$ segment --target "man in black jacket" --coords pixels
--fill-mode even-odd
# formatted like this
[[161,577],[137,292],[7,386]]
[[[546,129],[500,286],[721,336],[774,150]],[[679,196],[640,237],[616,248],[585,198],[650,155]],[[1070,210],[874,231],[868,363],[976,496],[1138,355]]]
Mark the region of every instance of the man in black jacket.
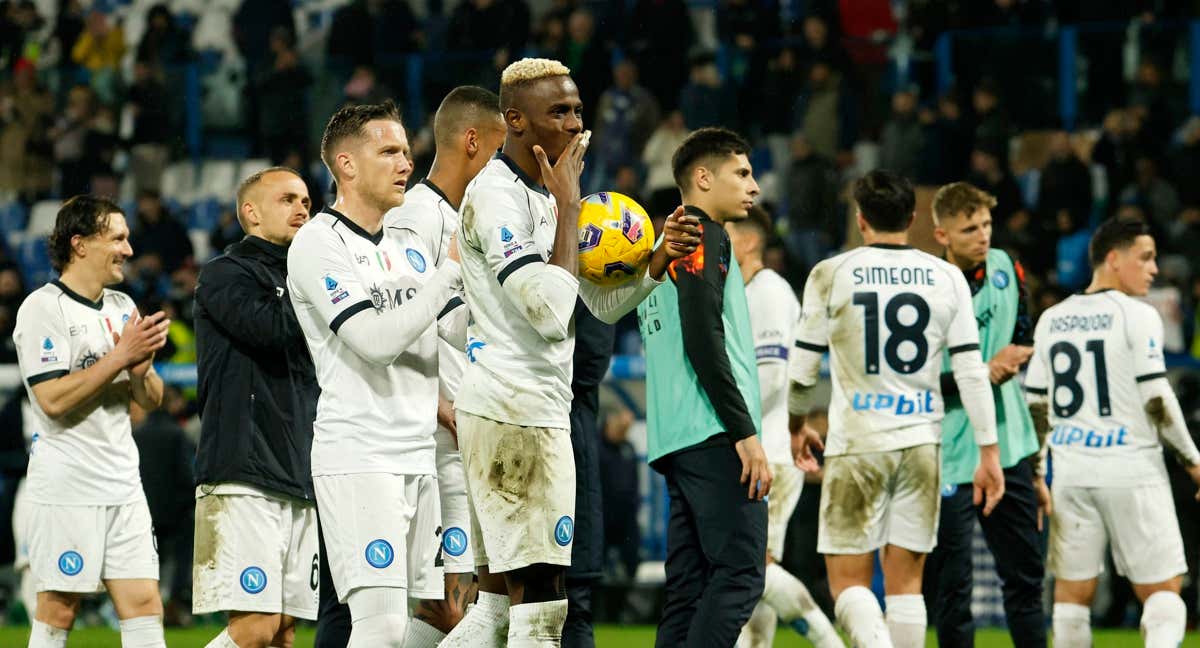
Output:
[[276,166],[244,179],[237,192],[237,217],[247,236],[204,267],[196,289],[195,310],[201,431],[196,464],[197,491],[193,610],[196,614],[229,611],[229,625],[208,648],[251,648],[290,644],[296,618],[317,618],[319,556],[316,514],[310,467],[312,428],[319,391],[314,368],[286,291],[286,258],[288,246],[309,215],[310,201],[303,179],[292,169]]

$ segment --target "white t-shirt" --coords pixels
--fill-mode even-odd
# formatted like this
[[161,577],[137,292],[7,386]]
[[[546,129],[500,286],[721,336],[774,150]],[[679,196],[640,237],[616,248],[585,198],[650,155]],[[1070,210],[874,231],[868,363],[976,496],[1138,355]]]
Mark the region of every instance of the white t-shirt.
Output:
[[826,456],[890,451],[940,442],[940,422],[945,412],[940,389],[941,356],[944,348],[953,353],[980,349],[970,290],[961,271],[944,261],[910,247],[878,244],[858,248],[818,263],[807,279],[795,346],[819,353],[829,351],[833,382]]
[[1054,484],[1084,487],[1115,487],[1167,482],[1167,475],[1156,428],[1147,417],[1137,383],[1165,376],[1162,320],[1154,307],[1112,289],[1090,294],[1074,295],[1043,312],[1035,331],[1035,351],[1027,373],[1025,387],[1030,393],[1049,396],[1050,442]]
[[429,251],[419,236],[409,229],[385,228],[373,236],[340,214],[328,209],[312,218],[297,234],[288,251],[288,291],[314,362],[321,391],[314,428],[312,468],[313,476],[379,472],[399,474],[435,474],[434,441],[438,387],[436,323],[432,322],[414,343],[388,366],[372,363],[356,354],[336,333],[350,317],[375,317],[399,308],[418,293],[435,272]]
[[745,288],[755,348],[762,406],[762,443],[769,463],[792,464],[788,426],[787,394],[788,390],[788,359],[794,336],[794,330],[800,314],[800,304],[788,282],[771,269],[764,268],[758,271]]
[[144,497],[140,480],[138,451],[132,436],[129,410],[131,395],[128,371],[122,371],[96,398],[55,421],[45,414],[33,394],[33,385],[88,368],[114,348],[113,331],[119,333],[136,308],[131,297],[106,288],[97,303],[77,294],[56,280],[31,293],[20,306],[13,336],[18,355],[18,361],[41,432],[33,440],[26,484],[32,502],[62,505],[118,505],[137,501]]
[[[384,227],[407,228],[417,233],[432,251],[434,267],[441,267],[453,235],[459,227],[459,216],[440,189],[427,179],[423,179],[414,186],[406,191],[404,204],[388,211],[384,218]],[[468,362],[464,349],[438,338],[439,386],[441,395],[452,403],[455,399]]]
[[456,409],[501,422],[530,427],[569,429],[574,323],[570,323],[570,336],[553,343],[542,337],[504,291],[502,283],[516,270],[531,263],[544,263],[550,256],[557,223],[557,209],[553,197],[529,178],[508,157],[498,154],[468,185],[460,211],[462,222],[459,244],[466,300],[471,312],[467,344],[468,365],[455,401]]

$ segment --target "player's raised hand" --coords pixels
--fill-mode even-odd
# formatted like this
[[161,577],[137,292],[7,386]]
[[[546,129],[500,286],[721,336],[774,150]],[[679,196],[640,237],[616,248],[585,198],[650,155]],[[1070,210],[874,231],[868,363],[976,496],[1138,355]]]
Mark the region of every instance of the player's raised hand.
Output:
[[820,433],[815,429],[805,424],[790,435],[791,443],[791,450],[795,466],[806,473],[816,472],[820,470],[820,465],[813,453],[814,449],[820,451],[824,450],[823,442],[820,437]]
[[113,332],[114,352],[126,368],[136,367],[143,372],[148,368],[141,366],[153,358],[153,354],[165,345],[170,321],[162,310],[149,316],[141,317],[136,310],[126,322],[120,334]]
[[[1035,477],[1034,482],[1035,495],[1038,503],[1037,522],[1037,527],[1038,531],[1043,531],[1043,520],[1049,517],[1053,512],[1053,505],[1050,491],[1043,477]],[[1196,498],[1200,499],[1200,493],[1198,493]]]
[[544,149],[539,145],[533,145],[532,150],[541,170],[542,180],[546,187],[560,204],[578,205],[582,199],[579,180],[583,169],[583,157],[590,141],[591,131],[586,130],[574,136],[552,166]]
[[997,443],[980,447],[980,462],[974,476],[973,487],[973,502],[975,506],[983,505],[983,514],[988,517],[1004,495],[1005,487],[1004,476],[999,461],[999,451]]
[[661,248],[670,259],[683,258],[693,253],[701,243],[701,232],[698,218],[684,213],[684,208],[680,204],[666,220],[664,227],[664,240]]
[[756,435],[752,435],[739,441],[735,445],[735,449],[742,464],[740,483],[748,485],[748,499],[759,500],[768,495],[773,477],[770,471],[764,451]]

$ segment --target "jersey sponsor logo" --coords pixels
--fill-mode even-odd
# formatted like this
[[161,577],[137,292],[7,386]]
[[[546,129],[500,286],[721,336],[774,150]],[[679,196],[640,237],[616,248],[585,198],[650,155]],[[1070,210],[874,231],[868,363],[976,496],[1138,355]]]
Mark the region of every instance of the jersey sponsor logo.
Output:
[[554,538],[557,544],[564,547],[572,542],[574,531],[574,522],[570,516],[562,516],[557,522],[554,529]]
[[84,561],[81,555],[77,551],[69,550],[62,553],[58,560],[58,567],[61,572],[68,576],[74,576],[80,573],[83,569],[84,565]]
[[789,356],[789,350],[786,346],[780,345],[762,345],[755,348],[756,358],[758,360],[772,359],[787,360]]
[[82,371],[91,367],[99,360],[100,356],[92,351],[86,351],[79,360],[78,367]]
[[427,266],[426,261],[420,252],[412,248],[406,248],[406,256],[411,266],[419,273],[425,273]]
[[1003,270],[996,270],[992,276],[992,282],[995,287],[999,289],[1003,289],[1007,288],[1010,282],[1008,274]]
[[474,353],[488,344],[476,338],[470,337],[468,341],[465,351],[468,357],[469,362],[474,363],[478,360]]
[[871,411],[886,412],[898,416],[905,416],[915,414],[926,414],[934,412],[934,396],[932,390],[921,390],[910,395],[902,394],[894,394],[885,392],[871,393],[854,392],[852,399],[852,406],[855,411]]
[[448,554],[455,557],[463,555],[466,551],[469,543],[467,535],[460,527],[451,527],[444,532],[442,540],[443,551]]
[[1050,440],[1051,444],[1057,446],[1081,446],[1091,448],[1104,448],[1130,445],[1128,438],[1128,430],[1124,427],[1103,432],[1088,430],[1075,426],[1064,424],[1056,424],[1052,429]]
[[601,240],[603,232],[599,227],[589,222],[579,233],[579,243],[578,247],[580,253],[597,247]]
[[386,308],[390,310],[394,309],[398,307],[407,300],[411,300],[417,293],[417,287],[397,288],[391,291],[373,284],[369,289],[372,305],[376,311],[381,311]]
[[244,591],[252,595],[261,593],[267,587],[267,576],[262,568],[255,566],[250,566],[243,570],[239,578],[240,585]]
[[507,243],[513,240],[514,236],[510,230],[505,226],[500,227],[500,239],[502,243]]
[[382,569],[391,565],[394,559],[394,551],[392,545],[384,539],[376,539],[367,544],[365,551],[365,558],[368,564],[377,569]]
[[330,297],[331,303],[337,304],[349,296],[348,291],[341,287],[335,279],[328,274],[323,277],[324,286]]

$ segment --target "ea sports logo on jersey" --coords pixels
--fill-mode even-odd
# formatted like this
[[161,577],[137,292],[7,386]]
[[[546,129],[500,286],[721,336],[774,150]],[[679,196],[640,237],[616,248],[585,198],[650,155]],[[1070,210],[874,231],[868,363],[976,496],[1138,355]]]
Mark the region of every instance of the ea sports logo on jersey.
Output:
[[380,570],[387,567],[394,561],[394,552],[392,546],[385,539],[376,539],[367,544],[365,551],[365,558],[369,565]]
[[466,534],[460,527],[451,527],[444,532],[442,543],[444,552],[452,556],[457,557],[463,555],[467,549],[468,545],[468,539]]
[[424,273],[427,267],[426,262],[422,254],[418,251],[412,248],[408,248],[406,251],[406,256],[411,266],[419,273]]
[[58,567],[62,573],[68,576],[73,576],[78,574],[82,571],[84,564],[82,556],[77,551],[69,550],[60,555],[58,562]]
[[267,577],[263,569],[256,566],[250,566],[243,570],[240,576],[240,584],[243,590],[251,595],[260,593],[267,587]]
[[569,516],[563,516],[557,521],[554,531],[555,541],[561,546],[565,546],[571,543],[573,537],[574,525],[572,518]]
[[996,270],[992,276],[992,282],[996,288],[1003,289],[1007,287],[1010,281],[1007,273],[1003,270]]

